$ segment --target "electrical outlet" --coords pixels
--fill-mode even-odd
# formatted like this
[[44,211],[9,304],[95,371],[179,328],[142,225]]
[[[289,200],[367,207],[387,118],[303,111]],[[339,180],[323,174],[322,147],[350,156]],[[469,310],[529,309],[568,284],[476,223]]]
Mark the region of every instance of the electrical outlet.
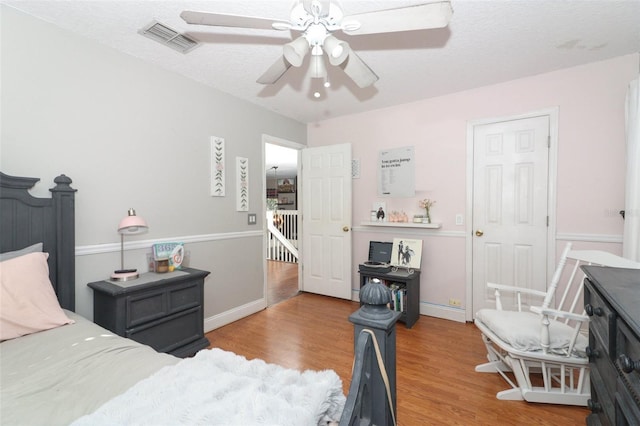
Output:
[[458,225],[463,225],[464,221],[463,220],[463,215],[461,214],[456,214],[455,219],[455,224]]
[[449,305],[452,306],[457,307],[461,307],[461,301],[459,299],[451,298],[449,300]]

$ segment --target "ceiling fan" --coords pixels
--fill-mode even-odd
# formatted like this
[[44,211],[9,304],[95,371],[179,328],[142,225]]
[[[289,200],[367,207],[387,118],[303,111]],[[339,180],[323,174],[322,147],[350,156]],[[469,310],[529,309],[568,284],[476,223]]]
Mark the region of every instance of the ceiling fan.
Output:
[[331,65],[338,66],[361,88],[367,87],[378,81],[378,76],[350,47],[348,43],[335,37],[333,32],[341,32],[346,35],[362,35],[428,29],[442,28],[447,26],[453,12],[449,1],[433,1],[416,5],[344,16],[341,8],[336,0],[295,0],[288,21],[256,17],[193,11],[183,11],[180,16],[189,24],[228,27],[235,27],[298,32],[302,34],[283,46],[283,54],[256,82],[263,84],[272,84],[278,81],[291,66],[300,67],[307,54],[311,53],[311,78],[326,78],[327,74],[324,57],[325,52]]

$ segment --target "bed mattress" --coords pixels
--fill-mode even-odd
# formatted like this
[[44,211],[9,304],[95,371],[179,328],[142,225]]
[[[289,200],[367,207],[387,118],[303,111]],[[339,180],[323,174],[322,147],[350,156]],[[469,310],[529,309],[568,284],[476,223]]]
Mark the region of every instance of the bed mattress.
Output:
[[135,384],[165,366],[176,364],[180,359],[166,354],[158,353],[151,348],[129,339],[122,338],[74,313],[65,311],[76,323],[6,341],[0,344],[0,423],[5,426],[14,425],[67,425],[83,415],[91,413],[112,398],[122,393]]

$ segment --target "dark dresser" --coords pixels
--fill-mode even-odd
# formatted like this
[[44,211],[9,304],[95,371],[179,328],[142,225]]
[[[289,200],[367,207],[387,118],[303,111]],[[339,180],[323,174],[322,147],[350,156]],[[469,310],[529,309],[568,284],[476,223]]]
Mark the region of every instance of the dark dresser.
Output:
[[590,360],[591,399],[587,402],[592,412],[586,419],[587,425],[640,425],[640,270],[592,266],[582,266],[587,278],[585,284],[585,312],[590,316],[589,329],[589,346],[587,350]]
[[209,342],[204,335],[203,303],[204,293],[204,279],[210,272],[189,268],[185,268],[167,273],[145,273],[135,280],[122,282],[106,281],[91,282],[87,285],[94,290],[94,322],[121,336],[129,338],[150,346],[160,352],[165,352],[181,357],[189,356],[201,349],[208,347]]

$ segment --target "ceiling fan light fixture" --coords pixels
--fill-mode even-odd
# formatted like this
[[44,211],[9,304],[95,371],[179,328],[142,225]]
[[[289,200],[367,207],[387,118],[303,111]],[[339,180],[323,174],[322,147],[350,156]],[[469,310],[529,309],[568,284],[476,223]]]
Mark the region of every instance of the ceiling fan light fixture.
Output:
[[327,70],[325,65],[323,55],[311,55],[311,78],[320,78],[325,79],[327,76]]
[[330,64],[336,66],[341,64],[348,58],[350,48],[347,42],[342,41],[331,35],[328,35],[325,39],[323,45],[324,49],[327,53]]
[[309,51],[309,44],[305,37],[302,36],[284,45],[283,50],[285,59],[292,65],[296,67],[301,66],[305,56]]

